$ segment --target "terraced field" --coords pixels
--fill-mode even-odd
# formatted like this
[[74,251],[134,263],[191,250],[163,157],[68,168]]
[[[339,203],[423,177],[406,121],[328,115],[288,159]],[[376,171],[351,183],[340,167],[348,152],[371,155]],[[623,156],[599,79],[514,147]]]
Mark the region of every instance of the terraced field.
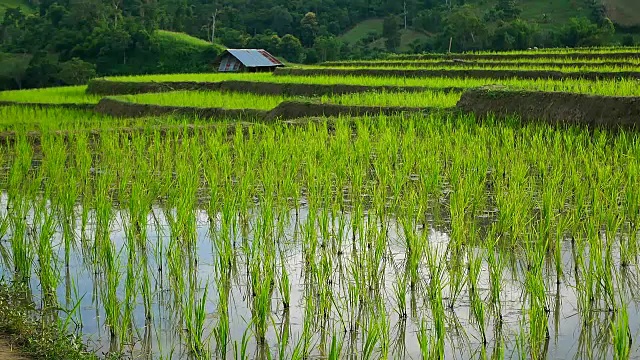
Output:
[[81,338],[89,352],[114,358],[178,359],[183,358],[283,359],[480,358],[598,358],[631,359],[640,357],[639,267],[640,185],[640,81],[636,49],[613,48],[418,57],[284,69],[272,74],[189,74],[96,79],[82,87],[0,92],[0,276],[8,282],[0,287],[30,289],[19,293],[41,310],[38,316]]

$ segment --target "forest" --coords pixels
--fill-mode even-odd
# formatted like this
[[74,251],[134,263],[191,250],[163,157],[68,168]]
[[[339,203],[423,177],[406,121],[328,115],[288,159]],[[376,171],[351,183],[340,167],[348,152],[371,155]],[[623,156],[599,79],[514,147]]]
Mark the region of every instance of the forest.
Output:
[[[30,0],[24,6],[7,8],[0,23],[0,89],[21,88],[81,84],[94,76],[204,71],[223,48],[263,48],[292,63],[315,63],[334,60],[381,58],[389,54],[403,52],[408,53],[486,50],[513,50],[529,48],[599,46],[611,44],[634,45],[633,28],[620,28],[608,18],[604,6],[597,0],[584,0],[575,15],[565,22],[551,22],[544,13],[540,18],[528,18],[523,14],[524,5],[515,0],[405,0],[293,0],[59,0]],[[379,19],[382,23],[381,32],[372,31],[350,43],[342,35],[368,19]],[[418,35],[411,43],[401,44],[403,33],[409,31]]]

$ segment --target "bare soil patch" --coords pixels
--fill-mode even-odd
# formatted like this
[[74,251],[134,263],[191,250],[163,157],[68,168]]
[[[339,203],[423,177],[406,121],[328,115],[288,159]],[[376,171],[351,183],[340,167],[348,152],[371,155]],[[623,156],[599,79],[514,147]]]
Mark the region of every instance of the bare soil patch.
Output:
[[471,112],[482,118],[491,113],[501,117],[515,115],[525,121],[541,121],[554,124],[578,124],[597,127],[614,127],[637,128],[640,123],[640,97],[624,97],[598,96],[557,92],[542,92],[511,90],[507,88],[498,86],[491,86],[466,91],[458,102],[457,108],[465,112]]
[[126,102],[107,98],[103,98],[96,106],[94,110],[98,113],[115,117],[120,117],[135,118],[151,116],[163,116],[170,115],[196,117],[204,119],[217,118],[217,119],[228,118],[238,119],[262,117],[265,115],[266,111],[251,109],[235,109],[213,108],[182,107],[174,106],[165,106],[149,104],[142,104]]
[[242,81],[202,82],[120,82],[100,79],[90,81],[87,89],[87,93],[98,95],[129,95],[147,93],[155,93],[175,91],[227,91],[269,95],[303,96],[308,97],[336,94],[345,94],[377,91],[398,92],[419,92],[429,90],[433,90],[449,92],[456,91],[464,91],[460,88],[453,88],[435,89],[417,86],[369,86],[338,84],[329,84],[277,83]]
[[62,103],[58,104],[50,103],[52,104],[46,103],[29,103],[9,101],[0,101],[0,106],[22,106],[26,107],[47,108],[64,108],[74,110],[92,110],[95,106],[91,104],[82,104]]
[[626,27],[633,27],[640,26],[640,3],[636,0],[604,0],[603,3],[605,7],[607,15],[614,23]]
[[557,71],[515,70],[465,69],[431,70],[425,69],[369,69],[365,68],[361,69],[322,68],[314,69],[292,68],[279,68],[273,74],[278,75],[307,76],[363,76],[386,77],[410,77],[414,78],[423,77],[475,78],[488,79],[508,79],[512,78],[529,79],[551,79],[555,80],[572,79],[584,79],[589,80],[627,78],[633,78],[640,79],[640,72],[567,72]]
[[428,113],[434,110],[429,108],[395,107],[357,106],[344,105],[294,101],[285,101],[272,110],[265,116],[265,120],[270,121],[278,119],[283,120],[290,120],[299,118],[314,117],[360,116],[391,115],[405,113]]
[[543,51],[536,53],[508,54],[475,54],[471,53],[465,54],[432,54],[410,55],[397,56],[398,59],[412,60],[421,59],[464,59],[487,60],[516,59],[553,59],[582,60],[605,59],[611,60],[634,59],[640,58],[640,53],[631,51],[625,52],[606,53],[588,52],[547,53]]
[[475,67],[484,67],[488,68],[495,67],[527,68],[536,67],[555,67],[559,68],[578,67],[608,66],[615,67],[625,67],[638,66],[637,63],[625,61],[577,62],[544,62],[528,61],[510,62],[482,61],[457,59],[442,61],[426,62],[418,60],[392,61],[380,61],[370,62],[364,61],[342,62],[327,62],[320,65],[330,67],[421,67],[425,68],[436,67],[450,67],[454,68]]
[[249,119],[261,121],[288,120],[307,117],[326,116],[344,116],[387,115],[402,113],[427,113],[433,110],[429,108],[391,107],[359,106],[353,106],[296,101],[284,101],[275,108],[269,111],[245,109],[201,108],[153,105],[149,104],[139,104],[106,98],[101,100],[94,110],[99,113],[116,117],[127,117],[132,118],[139,117],[172,115],[197,117],[201,119],[219,119],[223,118],[242,119]]
[[29,358],[25,356],[4,336],[0,335],[0,360],[29,360]]

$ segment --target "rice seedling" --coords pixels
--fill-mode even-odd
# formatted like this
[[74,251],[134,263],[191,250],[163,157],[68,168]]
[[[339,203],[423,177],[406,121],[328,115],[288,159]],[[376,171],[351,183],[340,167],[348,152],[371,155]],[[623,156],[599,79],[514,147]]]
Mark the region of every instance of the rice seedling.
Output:
[[[81,126],[65,135],[43,127],[38,143],[28,136],[28,128],[14,128],[17,137],[0,145],[0,231],[1,274],[38,287],[60,310],[61,322],[81,322],[83,337],[94,339],[93,350],[134,356],[145,350],[150,358],[192,357],[279,358],[341,357],[394,358],[494,357],[600,356],[605,353],[633,357],[628,338],[638,331],[632,292],[637,260],[637,162],[640,146],[635,133],[498,121],[475,122],[473,118],[457,114],[318,119],[306,123],[220,124],[202,130],[190,126],[87,132]],[[67,113],[72,121],[82,121],[80,114],[42,111],[35,120],[44,122]],[[28,120],[34,110],[0,109],[5,115],[18,114]],[[548,325],[550,311],[554,311],[555,325]],[[560,340],[549,347],[553,334]]]
[[23,103],[36,103],[59,104],[96,104],[100,100],[100,96],[86,94],[86,86],[70,86],[66,87],[60,87],[39,89],[0,91],[0,101],[5,101]]
[[[409,86],[426,87],[433,90],[440,89],[454,89],[479,87],[487,84],[487,79],[479,79],[456,77],[407,78],[403,77],[367,76],[274,76],[270,74],[175,74],[173,75],[153,75],[145,76],[109,78],[116,81],[127,81],[140,82],[191,81],[212,82],[228,80],[245,80],[255,82],[262,82],[282,84],[307,84],[330,85],[338,84],[368,86]],[[533,79],[514,79],[491,79],[491,83],[516,88],[531,90],[567,92],[609,96],[637,96],[640,92],[637,82],[632,79],[624,78],[613,80],[602,80],[592,81],[579,79],[563,80]]]
[[[443,108],[454,107],[460,98],[460,94],[453,92],[449,93],[429,91],[423,92],[398,92],[394,93],[384,92],[374,92],[358,93],[343,95],[324,96],[320,98],[320,102],[334,104],[358,106],[404,107],[432,107]],[[401,175],[394,178],[397,179],[402,179]]]
[[177,91],[171,92],[150,94],[128,95],[117,96],[115,99],[130,102],[145,104],[150,104],[168,106],[185,106],[209,108],[217,108],[240,109],[247,108],[268,110],[273,108],[283,101],[288,99],[288,97],[280,96],[257,95],[248,93],[235,93],[212,91],[208,92],[200,91]]

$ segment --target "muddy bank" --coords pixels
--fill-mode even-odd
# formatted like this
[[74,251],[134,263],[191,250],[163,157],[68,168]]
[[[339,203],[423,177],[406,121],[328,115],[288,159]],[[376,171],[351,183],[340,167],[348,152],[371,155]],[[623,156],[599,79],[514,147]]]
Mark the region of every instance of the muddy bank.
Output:
[[443,92],[461,92],[465,89],[452,87],[444,88],[433,88],[418,86],[372,86],[358,85],[336,84],[315,84],[293,83],[274,83],[262,82],[240,81],[223,81],[220,86],[220,91],[225,91],[249,93],[265,95],[277,95],[292,96],[313,97],[327,95],[335,95],[370,92],[420,92],[429,90]]
[[8,101],[0,101],[0,106],[15,106],[30,107],[34,107],[42,109],[47,108],[61,108],[73,110],[82,110],[86,111],[89,110],[93,110],[94,106],[93,104],[81,104],[63,103],[59,104],[39,103],[31,103]]
[[451,87],[442,89],[434,89],[426,87],[412,86],[369,86],[338,84],[325,84],[279,83],[240,81],[204,82],[121,82],[97,79],[90,81],[87,89],[87,93],[106,96],[119,95],[130,95],[146,93],[156,93],[174,91],[225,91],[249,93],[265,95],[301,96],[308,97],[337,94],[346,94],[376,91],[397,92],[419,92],[429,90],[451,92],[460,92],[464,89]]
[[590,62],[543,62],[529,61],[507,62],[483,61],[456,59],[451,60],[430,62],[430,61],[411,60],[401,61],[364,61],[342,62],[326,62],[319,65],[329,67],[409,67],[420,68],[443,67],[481,67],[485,68],[498,67],[523,68],[540,67],[554,67],[559,68],[582,67],[607,66],[614,67],[640,67],[638,63],[618,61]]
[[0,359],[7,360],[28,360],[29,358],[24,355],[21,351],[17,349],[16,345],[11,342],[8,338],[8,336],[0,335]]
[[142,104],[126,102],[103,97],[94,109],[97,113],[114,117],[125,118],[134,118],[154,116],[166,116],[170,115],[190,117],[195,117],[203,119],[210,119],[214,118],[219,119],[231,118],[236,119],[241,119],[264,118],[266,111],[251,109],[235,109],[213,108],[182,107],[176,106],[165,106],[149,104]]
[[157,105],[132,103],[106,98],[96,106],[95,111],[101,114],[116,117],[125,117],[130,118],[154,116],[165,116],[169,115],[195,117],[202,119],[221,119],[225,118],[242,119],[247,119],[258,121],[288,120],[306,117],[325,116],[344,116],[389,115],[403,113],[428,113],[433,109],[427,108],[395,107],[353,106],[295,101],[285,101],[270,111],[247,109],[200,108],[190,107],[166,106]]
[[490,60],[513,59],[543,59],[566,60],[593,60],[597,59],[610,60],[640,59],[640,52],[628,52],[606,53],[583,52],[561,53],[546,53],[542,51],[537,53],[515,54],[430,54],[408,55],[401,55],[393,58],[400,60],[438,59],[467,59]]
[[120,135],[124,135],[148,134],[156,132],[163,136],[170,134],[177,134],[177,136],[187,135],[191,136],[204,133],[221,127],[225,128],[228,136],[233,137],[236,133],[237,126],[240,125],[244,133],[248,135],[248,127],[258,125],[253,122],[234,121],[229,123],[186,124],[174,125],[134,126],[116,126],[109,128],[100,127],[100,128],[73,130],[56,130],[47,132],[37,131],[29,131],[25,132],[12,130],[0,131],[0,144],[13,144],[18,136],[24,137],[29,143],[34,144],[34,150],[38,150],[43,134],[54,134],[65,139],[65,141],[79,133],[87,134],[91,144],[95,143],[104,134],[118,133]]
[[219,90],[220,86],[220,82],[137,82],[115,81],[100,79],[94,79],[89,81],[87,89],[87,94],[108,96],[119,95],[130,95],[146,93],[155,93],[175,91],[186,90]]
[[640,72],[563,72],[559,71],[517,70],[461,69],[434,70],[418,69],[366,69],[316,68],[311,69],[297,68],[277,68],[273,75],[310,76],[359,76],[382,77],[408,77],[412,78],[425,77],[473,78],[500,79],[509,79],[513,78],[530,79],[550,79],[554,80],[573,79],[584,79],[589,80],[627,78],[635,78],[640,79]]
[[578,124],[596,127],[614,127],[637,128],[640,123],[640,97],[614,97],[555,92],[542,92],[511,90],[505,87],[491,86],[466,91],[462,96],[456,107],[463,112],[470,112],[481,118],[485,117],[489,114],[494,114],[502,117],[514,115],[525,121],[541,121],[553,124]]
[[285,101],[266,114],[265,120],[269,121],[277,119],[286,120],[308,117],[333,117],[342,116],[391,115],[405,113],[429,113],[435,109],[429,108],[397,107],[355,106],[295,101]]

